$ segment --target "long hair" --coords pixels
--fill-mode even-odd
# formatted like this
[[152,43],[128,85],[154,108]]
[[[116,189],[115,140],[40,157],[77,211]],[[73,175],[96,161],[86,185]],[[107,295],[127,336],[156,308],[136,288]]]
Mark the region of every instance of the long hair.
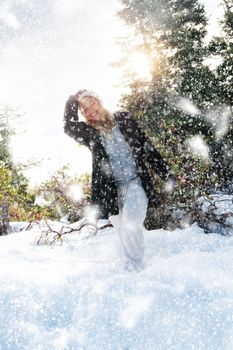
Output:
[[101,133],[105,135],[107,135],[111,133],[112,129],[115,125],[116,124],[115,121],[114,117],[109,111],[105,109],[101,106],[102,108],[102,116],[101,120],[95,121],[87,121],[87,123],[96,129]]
[[78,91],[75,95],[78,98],[79,102],[79,110],[80,108],[80,101],[82,98],[87,96],[92,97],[97,100],[100,106],[101,110],[101,119],[97,121],[91,121],[86,119],[86,124],[90,125],[96,129],[101,133],[106,134],[110,134],[115,123],[114,116],[107,110],[103,107],[103,105],[102,101],[98,95],[93,91],[91,90],[83,89]]

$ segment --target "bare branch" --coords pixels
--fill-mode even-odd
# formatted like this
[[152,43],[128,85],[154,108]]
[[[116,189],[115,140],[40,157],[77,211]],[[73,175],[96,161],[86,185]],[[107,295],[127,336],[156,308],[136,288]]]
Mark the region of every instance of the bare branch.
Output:
[[108,223],[100,227],[86,220],[83,220],[78,227],[62,226],[58,231],[52,228],[50,224],[46,221],[45,220],[46,225],[46,229],[42,228],[41,229],[41,234],[39,238],[36,243],[38,245],[49,245],[51,246],[57,244],[57,243],[62,244],[64,235],[65,235],[73,233],[78,233],[80,234],[85,227],[89,232],[89,234],[87,238],[94,236],[100,231],[104,229],[112,227],[113,226],[109,223]]

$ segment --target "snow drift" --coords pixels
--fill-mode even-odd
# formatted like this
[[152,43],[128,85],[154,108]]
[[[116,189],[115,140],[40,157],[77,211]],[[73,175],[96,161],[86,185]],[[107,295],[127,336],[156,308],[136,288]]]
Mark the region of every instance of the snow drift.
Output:
[[67,236],[62,246],[51,247],[34,245],[39,233],[37,228],[0,238],[0,276],[1,280],[0,289],[0,350],[78,350],[82,349],[99,350],[123,350],[212,349],[233,349],[233,237],[225,237],[215,234],[206,235],[201,229],[194,225],[188,229],[172,231],[157,230],[145,233],[146,259],[146,268],[140,273],[123,271],[123,257],[119,240],[114,229],[108,229],[89,239],[85,239],[82,235],[73,235]]

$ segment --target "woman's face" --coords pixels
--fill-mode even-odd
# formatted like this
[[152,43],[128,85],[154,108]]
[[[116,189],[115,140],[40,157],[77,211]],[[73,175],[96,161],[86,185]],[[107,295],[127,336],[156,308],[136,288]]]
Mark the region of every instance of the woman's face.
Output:
[[100,103],[96,98],[89,96],[85,96],[79,101],[79,105],[81,112],[87,121],[88,122],[97,122],[102,119],[101,118],[103,112],[103,108]]

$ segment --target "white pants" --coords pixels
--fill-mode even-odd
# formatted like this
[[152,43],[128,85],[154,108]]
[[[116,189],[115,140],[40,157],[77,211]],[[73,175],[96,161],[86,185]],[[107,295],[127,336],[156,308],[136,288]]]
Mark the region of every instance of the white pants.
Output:
[[140,263],[143,261],[144,253],[144,244],[143,233],[144,227],[143,225],[146,215],[148,200],[143,188],[139,179],[134,179],[126,185],[119,188],[118,191],[119,215],[113,216],[109,218],[114,227],[118,232],[121,240],[126,258],[134,263]]

